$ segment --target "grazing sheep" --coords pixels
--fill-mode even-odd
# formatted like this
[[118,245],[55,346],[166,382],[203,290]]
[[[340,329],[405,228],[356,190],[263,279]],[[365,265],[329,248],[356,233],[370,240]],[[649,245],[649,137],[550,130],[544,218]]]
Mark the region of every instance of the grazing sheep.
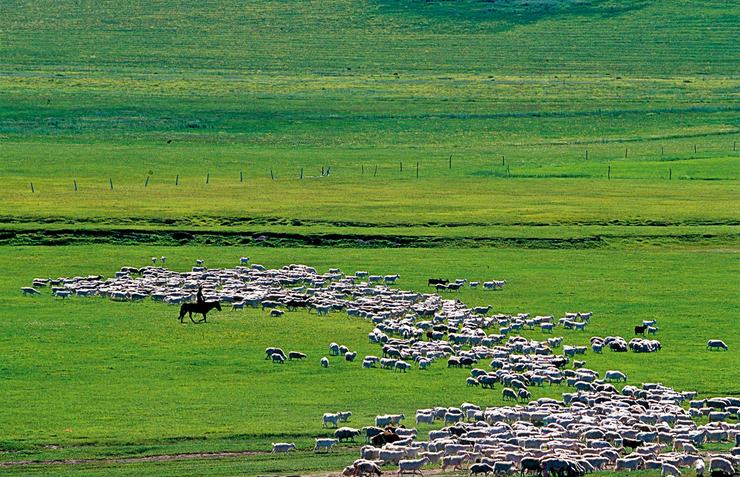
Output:
[[607,381],[621,381],[626,382],[627,380],[627,376],[623,373],[619,371],[615,370],[608,370],[605,374],[604,380]]
[[399,469],[397,474],[398,476],[409,473],[423,475],[420,470],[430,460],[426,457],[422,457],[418,459],[408,460],[399,460]]
[[404,373],[411,368],[411,364],[401,361],[397,361],[395,364],[395,370],[399,371],[403,371]]
[[498,475],[503,474],[505,475],[513,473],[514,467],[514,462],[508,461],[498,461],[493,464],[494,474]]
[[276,309],[272,309],[270,312],[270,316],[273,317],[280,317],[284,315],[284,311]]
[[301,360],[307,357],[307,355],[301,352],[294,351],[290,351],[288,354],[288,359],[291,360],[295,359],[300,360]]
[[494,473],[494,468],[490,464],[484,463],[475,463],[470,466],[469,471],[469,476],[477,475],[482,473],[487,476],[490,473]]
[[348,422],[352,415],[352,411],[343,411],[337,413],[341,422]]
[[512,400],[516,401],[518,399],[516,393],[513,389],[509,388],[504,388],[502,391],[503,400]]
[[733,463],[726,459],[722,457],[713,457],[710,459],[710,463],[709,467],[711,472],[719,470],[726,475],[734,475],[735,471]]
[[273,353],[271,356],[271,359],[273,363],[284,364],[285,362],[285,356],[281,354],[277,353]]
[[22,287],[21,290],[24,296],[25,295],[42,295],[39,291],[34,288],[30,287]]
[[401,460],[405,457],[405,452],[402,450],[385,449],[381,449],[379,456],[379,459],[386,464],[399,464]]
[[727,345],[721,340],[709,340],[707,343],[707,347],[710,351],[718,349],[722,349],[726,351],[729,349]]
[[532,395],[527,389],[523,388],[522,388],[518,390],[518,398],[522,401],[527,401],[531,399]]
[[417,411],[415,418],[415,421],[417,425],[421,423],[429,424],[433,424],[434,422],[434,414],[430,412],[431,413],[422,413]]
[[316,438],[315,443],[314,452],[318,452],[317,453],[323,449],[325,449],[327,453],[331,451],[332,447],[338,443],[338,440],[333,438]]
[[287,453],[292,450],[296,450],[296,446],[295,443],[272,443],[272,453]]
[[462,466],[466,459],[466,455],[447,455],[442,458],[442,471],[445,472],[448,467],[452,467],[453,470],[462,470]]
[[360,434],[360,430],[348,427],[342,427],[337,429],[334,433],[334,437],[340,442],[343,440],[349,440],[354,441],[354,438]]
[[333,425],[333,427],[338,427],[338,423],[340,419],[340,417],[339,413],[324,413],[322,419],[322,427],[328,427],[329,423]]
[[675,466],[671,464],[664,462],[661,467],[661,477],[681,477],[681,471]]
[[629,471],[634,470],[638,470],[644,468],[645,459],[641,457],[631,457],[629,458],[621,458],[616,460],[615,464],[615,470],[617,471],[624,470]]
[[329,359],[326,357],[322,357],[320,361],[321,367],[326,368],[330,367],[329,366]]
[[694,467],[696,475],[696,477],[704,477],[705,464],[703,460],[704,459],[698,458],[694,463]]
[[349,362],[353,362],[355,359],[357,355],[357,352],[349,352],[349,351],[344,354],[345,360]]
[[333,356],[338,356],[340,353],[339,348],[340,348],[338,344],[336,343],[331,343],[329,346],[329,354]]

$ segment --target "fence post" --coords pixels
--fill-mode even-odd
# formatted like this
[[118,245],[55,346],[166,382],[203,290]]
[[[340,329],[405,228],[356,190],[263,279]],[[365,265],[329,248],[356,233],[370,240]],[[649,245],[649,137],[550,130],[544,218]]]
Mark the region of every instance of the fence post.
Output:
[[452,155],[450,155],[449,158],[449,169],[453,168],[452,167]]
[[661,156],[665,155],[664,154],[664,146],[661,146]]
[[34,183],[30,182],[30,186],[32,193],[35,193],[35,189],[33,184]]
[[628,154],[628,149],[626,146],[625,149],[624,157],[627,158]]
[[416,167],[416,177],[418,180],[419,174],[419,163],[417,160]]
[[611,173],[611,167],[612,166],[608,165],[608,179],[610,179]]
[[506,156],[502,155],[502,166],[506,165],[505,164],[505,157]]
[[698,145],[694,144],[694,153],[697,153],[697,146]]
[[150,176],[148,175],[147,175],[144,186],[146,188],[148,185],[149,180]]
[[243,171],[240,170],[240,182],[243,182]]
[[270,170],[271,179],[274,180],[274,175],[272,167]]
[[112,190],[114,189],[113,184],[112,178],[109,178],[110,189]]
[[364,176],[364,164],[361,164],[361,175]]
[[399,163],[399,169],[400,167],[399,171],[402,172],[403,172],[403,163],[401,160]]
[[175,185],[178,186],[179,184],[179,174],[177,174],[176,177],[176,181]]
[[75,178],[73,181],[74,186],[74,190],[77,191],[78,189],[77,183]]
[[209,184],[210,174],[210,172],[207,172],[206,183],[207,184]]
[[375,177],[377,174],[378,169],[378,165],[376,164],[374,171],[373,177]]
[[669,180],[672,180],[672,170],[673,169],[669,168]]
[[304,170],[302,166],[300,169],[300,179],[302,180],[303,178]]
[[585,160],[588,160],[588,149],[586,149],[585,152]]

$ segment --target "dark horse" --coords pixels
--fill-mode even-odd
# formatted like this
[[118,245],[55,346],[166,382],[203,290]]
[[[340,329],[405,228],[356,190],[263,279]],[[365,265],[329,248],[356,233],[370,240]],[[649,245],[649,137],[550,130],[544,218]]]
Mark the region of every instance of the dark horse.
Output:
[[[186,313],[188,313],[190,318],[193,323],[197,323],[206,322],[206,316],[209,311],[215,308],[219,311],[221,311],[221,306],[219,301],[211,301],[213,302],[195,303],[182,303],[180,310],[179,319],[181,324]],[[203,315],[203,319],[196,322],[191,315],[194,313]]]

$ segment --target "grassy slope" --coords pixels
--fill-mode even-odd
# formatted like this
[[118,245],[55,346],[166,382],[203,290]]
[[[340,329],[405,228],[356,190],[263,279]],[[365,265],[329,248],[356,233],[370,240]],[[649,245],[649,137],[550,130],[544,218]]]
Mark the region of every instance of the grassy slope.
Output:
[[[0,168],[5,183],[0,193],[0,215],[32,225],[52,215],[83,219],[119,216],[122,223],[140,223],[139,217],[185,217],[185,224],[228,223],[220,218],[245,217],[258,224],[289,225],[296,218],[313,233],[348,224],[422,225],[463,222],[478,225],[469,235],[498,235],[492,225],[660,223],[725,225],[737,222],[732,205],[737,195],[737,51],[732,40],[738,12],[724,2],[540,2],[496,4],[481,2],[335,2],[284,3],[278,2],[199,4],[171,8],[170,3],[97,3],[77,8],[57,2],[9,5],[0,30],[0,51],[7,74],[0,76]],[[666,181],[670,170],[673,179],[723,179],[690,183]],[[322,166],[332,166],[332,177],[317,179]],[[602,183],[609,167],[616,184]],[[306,183],[297,183],[300,167],[305,169]],[[210,171],[212,183],[205,189],[204,178]],[[446,235],[450,231],[435,229],[431,235]],[[106,190],[112,177],[116,191]],[[179,173],[182,186],[172,185]],[[271,169],[278,181],[268,181]],[[421,179],[415,180],[417,161]]]

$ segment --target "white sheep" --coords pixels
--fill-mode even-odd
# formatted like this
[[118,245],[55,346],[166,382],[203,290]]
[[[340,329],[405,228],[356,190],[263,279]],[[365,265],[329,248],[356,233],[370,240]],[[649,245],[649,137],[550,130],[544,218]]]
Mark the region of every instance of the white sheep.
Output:
[[327,453],[331,451],[332,447],[338,443],[338,440],[333,438],[316,438],[315,443],[314,452],[318,452],[323,449],[325,449]]
[[329,366],[329,360],[327,357],[323,357],[320,359],[320,363],[323,368],[328,368]]
[[332,424],[334,428],[335,427],[338,427],[338,422],[339,422],[341,418],[339,413],[324,413],[322,419],[322,423],[323,421],[322,427],[328,427],[328,424]]
[[272,453],[287,453],[292,450],[296,450],[296,446],[295,443],[272,443]]
[[430,460],[426,457],[422,457],[418,459],[408,460],[403,460],[399,461],[399,467],[398,474],[399,476],[407,473],[423,475],[420,470]]

